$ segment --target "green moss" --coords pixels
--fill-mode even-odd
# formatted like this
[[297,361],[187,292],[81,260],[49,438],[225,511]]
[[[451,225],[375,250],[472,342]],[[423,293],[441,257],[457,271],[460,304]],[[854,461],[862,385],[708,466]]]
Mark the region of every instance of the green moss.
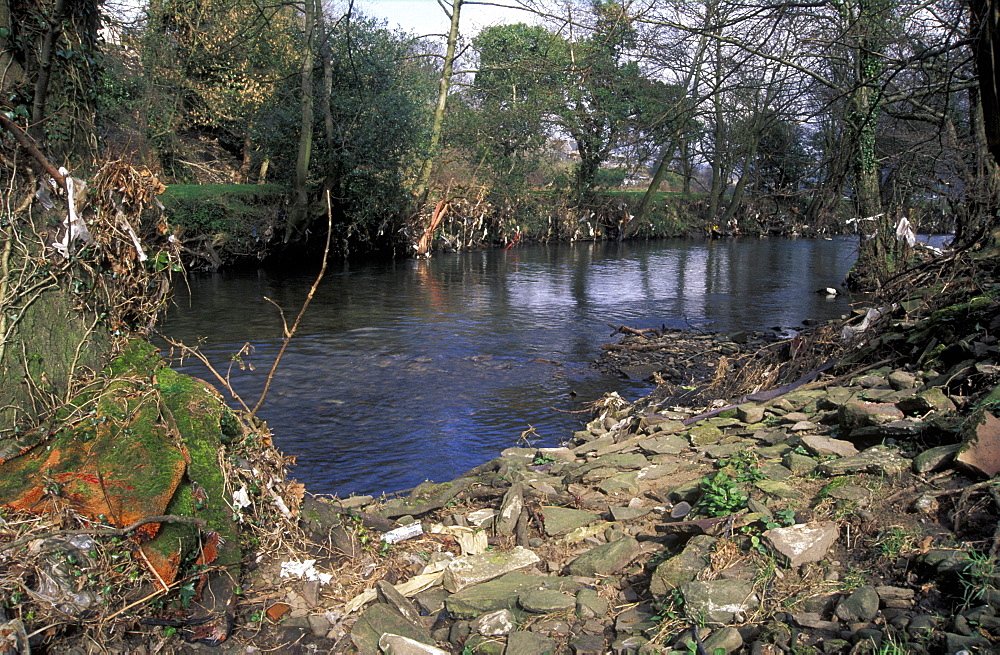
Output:
[[105,372],[110,377],[117,377],[130,374],[153,375],[163,365],[157,348],[147,341],[133,340],[128,345],[123,352],[110,363]]

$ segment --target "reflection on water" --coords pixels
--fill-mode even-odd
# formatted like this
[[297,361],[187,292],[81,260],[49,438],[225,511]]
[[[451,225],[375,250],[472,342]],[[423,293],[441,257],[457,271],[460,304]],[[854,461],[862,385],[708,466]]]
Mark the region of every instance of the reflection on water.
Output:
[[[328,272],[282,361],[260,415],[268,421],[280,449],[299,458],[293,473],[315,493],[383,492],[410,487],[426,479],[448,480],[495,456],[532,426],[541,445],[555,445],[580,425],[585,415],[572,412],[610,389],[636,398],[642,388],[600,376],[589,367],[614,325],[684,327],[691,324],[720,331],[799,324],[802,319],[835,317],[847,310],[847,300],[813,293],[817,288],[839,285],[854,259],[855,241],[846,238],[829,241],[763,240],[702,242],[678,240],[622,244],[569,244],[443,255],[430,260],[380,263]],[[313,275],[280,275],[263,272],[193,277],[162,325],[164,334],[191,344],[203,337],[203,351],[222,368],[246,341],[254,345],[253,371],[231,367],[233,385],[250,405],[258,397],[280,345],[281,321],[270,299],[283,308],[290,323],[312,285]],[[196,365],[181,370],[205,377]]]

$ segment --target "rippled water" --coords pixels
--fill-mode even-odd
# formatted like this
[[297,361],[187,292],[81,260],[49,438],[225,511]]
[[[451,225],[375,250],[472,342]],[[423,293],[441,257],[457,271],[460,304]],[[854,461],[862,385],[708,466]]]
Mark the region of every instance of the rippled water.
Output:
[[[611,389],[636,398],[643,388],[600,375],[590,367],[614,325],[683,327],[690,324],[719,331],[797,325],[803,318],[829,318],[847,311],[847,298],[828,299],[814,290],[840,284],[854,259],[854,239],[829,240],[666,241],[622,244],[567,244],[442,255],[426,261],[397,261],[329,270],[281,363],[261,415],[268,421],[280,449],[299,458],[293,474],[315,493],[375,493],[411,487],[425,479],[448,480],[495,456],[532,425],[540,445],[554,445],[578,428],[585,415],[569,413]],[[262,272],[193,276],[160,328],[165,334],[190,344],[202,338],[202,349],[222,371],[245,342],[253,344],[253,371],[230,367],[234,386],[251,406],[257,399],[282,340],[278,310],[265,297],[283,308],[291,324],[315,275]],[[181,370],[207,378],[205,370],[191,364]]]

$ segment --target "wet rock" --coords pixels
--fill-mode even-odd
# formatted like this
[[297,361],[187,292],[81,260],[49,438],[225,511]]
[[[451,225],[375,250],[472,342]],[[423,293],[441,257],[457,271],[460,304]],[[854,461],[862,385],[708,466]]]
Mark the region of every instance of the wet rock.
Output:
[[512,631],[515,623],[514,617],[511,611],[507,609],[503,609],[483,614],[471,621],[470,628],[475,632],[484,636],[502,636],[507,634]]
[[491,551],[477,555],[466,556],[455,558],[446,569],[441,583],[448,591],[455,593],[469,586],[496,578],[508,573],[532,566],[541,560],[533,551],[517,546],[509,551]]
[[621,569],[634,559],[642,549],[633,537],[627,536],[612,542],[594,548],[573,560],[568,566],[568,570],[571,575],[575,575],[591,577],[609,575]]
[[807,435],[802,438],[802,444],[811,452],[815,455],[820,456],[850,457],[858,454],[859,452],[851,442],[831,438],[817,435]]
[[428,631],[422,626],[412,623],[388,605],[378,603],[371,606],[360,615],[351,631],[351,640],[361,653],[374,653],[379,652],[379,641],[382,635],[387,633],[407,637],[421,643],[433,645],[434,641]]
[[599,516],[590,512],[555,506],[543,506],[541,510],[545,531],[548,536],[556,536],[567,533],[577,528],[591,524],[600,520]]
[[857,589],[839,603],[835,611],[836,616],[846,622],[861,622],[873,620],[878,612],[879,604],[879,595],[873,586],[862,586]]
[[536,632],[524,631],[515,631],[508,634],[506,650],[503,655],[552,655],[556,650],[556,642],[549,638]]
[[895,450],[882,446],[873,446],[854,456],[823,463],[816,469],[827,476],[836,476],[864,472],[890,476],[898,475],[904,471],[910,466],[910,462],[904,458]]
[[720,648],[726,654],[734,652],[742,648],[744,642],[739,630],[733,627],[726,627],[715,630],[704,641],[704,648],[706,652],[716,654]]
[[882,403],[872,403],[855,400],[846,403],[839,408],[838,419],[841,425],[846,428],[858,428],[881,425],[904,418],[904,414],[894,404]]
[[563,611],[576,608],[576,597],[556,590],[542,589],[540,590],[533,590],[522,593],[518,596],[518,602],[523,609],[535,613],[547,613]]
[[820,561],[825,557],[828,550],[835,542],[839,536],[839,527],[833,522],[799,524],[783,528],[775,528],[764,532],[763,537],[767,543],[784,561],[785,565],[791,568],[795,568],[807,563]]
[[972,430],[970,437],[966,439],[966,444],[958,454],[955,459],[962,467],[984,477],[990,478],[1000,473],[1000,421],[991,412],[984,412],[982,417]]
[[704,535],[696,535],[690,539],[681,553],[662,562],[655,569],[650,579],[650,592],[655,596],[664,596],[671,590],[695,579],[698,574],[710,564],[710,555],[717,541],[714,537]]
[[576,595],[575,604],[577,616],[584,619],[590,619],[603,617],[607,614],[609,607],[609,602],[605,599],[600,597],[597,591],[593,589],[586,588],[578,591]]
[[679,588],[684,601],[684,612],[690,621],[704,621],[725,624],[743,620],[750,613],[757,609],[760,603],[752,582],[737,580],[714,580],[712,581],[692,581],[684,584]]
[[928,449],[920,453],[913,459],[912,466],[914,472],[920,474],[939,470],[944,468],[953,460],[955,455],[961,449],[961,444],[949,444]]

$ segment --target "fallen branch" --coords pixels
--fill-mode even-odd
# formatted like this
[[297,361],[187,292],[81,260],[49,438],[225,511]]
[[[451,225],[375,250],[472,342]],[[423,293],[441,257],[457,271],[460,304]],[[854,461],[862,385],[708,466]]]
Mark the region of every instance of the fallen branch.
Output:
[[152,523],[185,523],[195,525],[200,528],[208,525],[204,519],[172,515],[160,515],[147,517],[136,521],[122,528],[81,529],[75,530],[60,530],[25,536],[1,547],[0,552],[5,552],[35,540],[44,539],[56,536],[77,535],[83,535],[117,537],[125,536],[129,533],[144,525]]
[[0,111],[0,125],[10,133],[14,138],[42,167],[49,175],[53,177],[62,188],[66,189],[66,180],[56,167],[52,165],[44,155],[38,149],[27,134],[4,114]]

